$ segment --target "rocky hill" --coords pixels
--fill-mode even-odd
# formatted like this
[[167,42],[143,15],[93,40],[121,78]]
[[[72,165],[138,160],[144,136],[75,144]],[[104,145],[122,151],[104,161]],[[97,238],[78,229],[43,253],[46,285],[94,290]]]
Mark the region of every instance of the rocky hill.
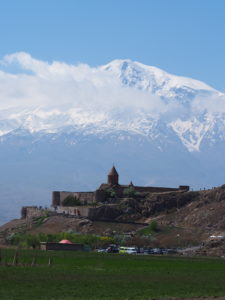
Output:
[[[0,227],[0,234],[1,244],[6,244],[9,236],[17,232],[25,232],[33,234],[41,232],[50,234],[60,232],[76,232],[105,235],[133,233],[133,242],[138,242],[138,237],[148,229],[147,225],[156,220],[158,228],[157,231],[149,241],[150,245],[167,246],[199,246],[194,248],[190,248],[190,254],[194,254],[193,250],[195,250],[195,254],[204,255],[225,255],[225,185],[220,187],[209,190],[184,192],[144,193],[146,194],[130,198],[126,198],[115,204],[105,204],[99,207],[98,218],[95,220],[90,220],[83,218],[69,218],[65,216],[49,215],[34,218],[14,220]],[[141,223],[146,223],[146,225],[141,225]]]

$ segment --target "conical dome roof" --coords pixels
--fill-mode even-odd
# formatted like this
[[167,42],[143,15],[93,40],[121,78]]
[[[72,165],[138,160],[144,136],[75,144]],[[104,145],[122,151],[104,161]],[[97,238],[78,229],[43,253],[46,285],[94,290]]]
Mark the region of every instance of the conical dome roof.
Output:
[[118,172],[116,170],[114,166],[113,166],[109,173],[108,172],[108,176],[116,176],[114,175],[118,176]]

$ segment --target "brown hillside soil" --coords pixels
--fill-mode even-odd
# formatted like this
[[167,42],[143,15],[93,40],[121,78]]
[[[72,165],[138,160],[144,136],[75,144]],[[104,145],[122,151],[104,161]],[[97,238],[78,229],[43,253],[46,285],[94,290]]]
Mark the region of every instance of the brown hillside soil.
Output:
[[21,232],[25,232],[33,234],[40,233],[53,234],[61,232],[74,232],[103,235],[110,235],[114,233],[118,233],[119,234],[129,232],[134,232],[138,229],[143,228],[143,225],[133,224],[128,224],[109,222],[101,222],[95,221],[93,222],[87,219],[72,218],[68,218],[63,216],[50,216],[43,220],[42,224],[37,224],[34,219],[19,219],[13,220],[0,227],[0,244],[3,245],[6,243],[5,239],[13,233]]
[[133,224],[128,224],[109,222],[105,222],[91,221],[87,219],[66,218],[62,216],[54,216],[48,218],[46,222],[35,228],[34,227],[28,231],[31,233],[37,233],[42,232],[52,234],[50,233],[67,232],[69,231],[74,232],[103,235],[106,234],[110,234],[114,232],[121,233],[135,231],[144,226]]

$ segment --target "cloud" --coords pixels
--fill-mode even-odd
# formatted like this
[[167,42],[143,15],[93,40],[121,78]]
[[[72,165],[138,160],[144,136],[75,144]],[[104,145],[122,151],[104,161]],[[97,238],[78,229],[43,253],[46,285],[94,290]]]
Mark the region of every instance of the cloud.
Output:
[[131,123],[140,123],[143,115],[156,120],[163,117],[168,123],[179,117],[186,119],[198,112],[206,111],[211,114],[225,112],[225,106],[224,95],[212,98],[197,98],[191,101],[190,106],[184,105],[178,101],[164,101],[159,97],[148,92],[139,90],[131,87],[125,87],[118,78],[103,68],[92,68],[86,64],[72,65],[61,62],[54,61],[50,63],[35,59],[28,53],[20,52],[4,56],[0,63],[0,121],[6,118],[13,121],[14,126],[20,126],[25,125],[33,130],[46,129],[74,124],[93,124],[97,122],[110,122],[111,126],[122,126],[132,127]]
[[222,94],[217,95],[213,95],[210,97],[196,97],[193,102],[191,108],[193,112],[205,112],[214,115],[221,114],[225,113],[225,95],[221,93]]
[[[77,108],[88,110],[101,111],[108,113],[117,110],[132,110],[130,111],[144,110],[154,114],[158,114],[168,109],[165,104],[160,98],[145,92],[122,86],[118,79],[114,77],[108,72],[99,68],[92,68],[85,64],[75,65],[70,65],[59,62],[48,63],[32,58],[30,54],[24,53],[14,53],[3,58],[0,64],[4,69],[0,74],[0,109],[14,107],[22,107],[26,108],[33,107],[56,108],[62,109]],[[13,70],[13,66],[17,68],[17,73],[7,72],[7,68]]]

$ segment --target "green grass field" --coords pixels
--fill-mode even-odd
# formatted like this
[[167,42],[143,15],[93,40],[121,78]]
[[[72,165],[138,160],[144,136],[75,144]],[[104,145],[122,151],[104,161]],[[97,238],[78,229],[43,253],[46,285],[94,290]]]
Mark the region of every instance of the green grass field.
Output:
[[[225,296],[225,261],[221,259],[215,259],[187,258],[131,255],[87,253],[67,252],[37,252],[36,266],[30,267],[34,251],[19,251],[19,265],[15,266],[9,265],[13,260],[14,251],[10,250],[2,250],[2,263],[0,266],[0,300],[41,300],[104,299],[142,299],[175,297],[179,298],[188,297],[213,296]],[[49,256],[51,256],[52,264],[48,267]]]

